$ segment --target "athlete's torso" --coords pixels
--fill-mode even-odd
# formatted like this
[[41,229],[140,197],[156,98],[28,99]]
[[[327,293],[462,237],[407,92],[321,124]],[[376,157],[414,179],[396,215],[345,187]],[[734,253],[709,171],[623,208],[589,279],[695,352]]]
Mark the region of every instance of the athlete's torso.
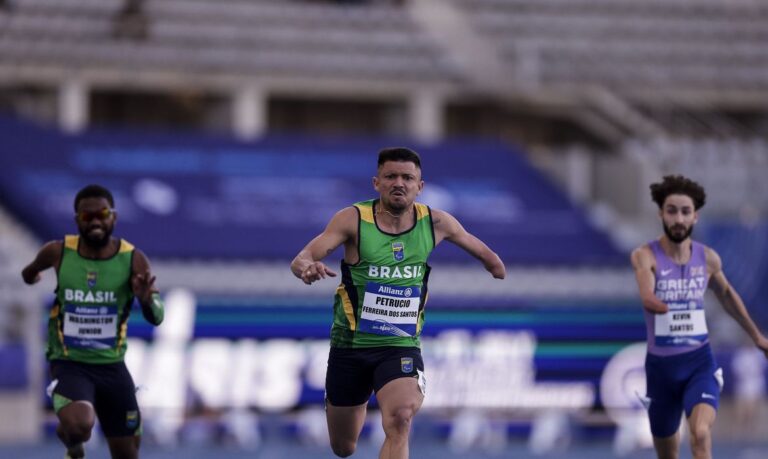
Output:
[[50,313],[48,328],[48,342],[46,355],[49,360],[59,359],[98,364],[119,362],[123,360],[126,349],[126,334],[127,322],[134,296],[131,290],[131,269],[134,246],[122,239],[116,254],[108,259],[87,259],[78,254],[79,236],[65,236],[58,273],[58,282],[55,301]]
[[383,232],[377,225],[374,208],[378,204],[376,199],[354,204],[359,214],[358,247],[359,261],[354,265],[341,261],[342,281],[336,292],[334,300],[334,321],[331,334],[331,346],[338,347],[420,346],[419,338],[424,320],[424,308],[427,298],[427,285],[430,268],[427,264],[427,260],[435,245],[434,233],[430,209],[425,205],[415,202],[414,223],[410,230],[397,234]]
[[709,279],[707,268],[705,246],[692,240],[690,260],[685,264],[681,265],[674,262],[665,254],[658,239],[648,243],[655,258],[655,296],[669,306],[669,311],[664,314],[653,314],[644,310],[646,324],[649,353],[661,356],[676,355],[696,350],[708,343],[708,331],[705,318],[704,297]]

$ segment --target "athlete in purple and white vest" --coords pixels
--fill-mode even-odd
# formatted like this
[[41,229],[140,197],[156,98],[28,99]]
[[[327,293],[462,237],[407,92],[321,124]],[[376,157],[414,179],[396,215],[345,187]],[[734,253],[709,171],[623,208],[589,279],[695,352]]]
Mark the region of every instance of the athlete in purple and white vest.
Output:
[[711,459],[711,434],[723,381],[709,345],[708,332],[703,301],[706,288],[711,289],[727,313],[734,318],[759,348],[768,356],[768,342],[751,319],[740,297],[724,275],[720,256],[709,247],[694,241],[690,237],[706,198],[704,188],[690,179],[679,175],[664,177],[662,182],[650,185],[653,200],[659,206],[664,235],[634,250],[631,257],[646,321],[648,347],[645,366],[646,370],[648,413],[657,454],[660,459],[678,458],[680,438],[678,434],[681,416],[685,412],[691,435],[691,447],[694,459]]
[[654,256],[655,268],[655,280],[654,293],[656,298],[667,305],[669,312],[665,314],[656,314],[644,308],[648,342],[648,353],[657,356],[671,356],[690,352],[706,346],[709,341],[703,301],[709,279],[706,261],[706,247],[700,243],[690,240],[690,257],[687,263],[680,264],[671,259],[664,251],[661,240],[652,240],[648,244]]

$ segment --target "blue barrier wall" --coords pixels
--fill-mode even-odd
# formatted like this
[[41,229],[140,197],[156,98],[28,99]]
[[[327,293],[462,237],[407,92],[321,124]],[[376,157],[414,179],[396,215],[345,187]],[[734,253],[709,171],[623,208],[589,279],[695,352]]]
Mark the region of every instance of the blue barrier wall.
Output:
[[[375,173],[377,154],[381,147],[406,144],[422,154],[425,188],[420,201],[452,213],[473,233],[485,241],[509,263],[625,263],[625,258],[554,185],[529,165],[522,154],[496,143],[477,141],[453,141],[429,147],[393,139],[330,139],[295,137],[271,137],[251,143],[198,135],[100,131],[70,136],[30,124],[0,119],[0,190],[2,201],[43,239],[56,239],[74,231],[72,199],[80,187],[95,182],[109,187],[115,195],[119,219],[118,233],[154,257],[290,258],[324,227],[336,210],[375,195],[370,180]],[[469,261],[459,249],[442,247],[434,254],[437,259]]]

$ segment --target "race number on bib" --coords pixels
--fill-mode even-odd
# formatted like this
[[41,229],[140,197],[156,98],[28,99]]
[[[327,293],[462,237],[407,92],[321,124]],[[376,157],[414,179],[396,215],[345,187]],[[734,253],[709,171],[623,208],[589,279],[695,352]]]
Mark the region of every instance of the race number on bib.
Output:
[[394,286],[368,282],[366,286],[359,327],[359,331],[381,335],[412,336],[416,334],[419,311],[420,297],[420,287],[408,287]]
[[676,309],[671,303],[669,312],[655,316],[655,336],[656,344],[660,346],[689,346],[703,343],[707,339],[708,333],[707,325],[705,319],[705,311],[702,309]]
[[108,349],[114,347],[117,334],[117,305],[90,306],[67,304],[64,308],[64,324],[63,328],[64,342],[66,346],[75,348]]

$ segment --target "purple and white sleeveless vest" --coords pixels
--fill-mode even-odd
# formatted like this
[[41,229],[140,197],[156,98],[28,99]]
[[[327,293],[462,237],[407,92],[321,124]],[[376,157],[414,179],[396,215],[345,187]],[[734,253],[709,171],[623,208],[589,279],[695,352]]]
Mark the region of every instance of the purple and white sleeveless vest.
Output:
[[669,311],[665,314],[653,314],[644,310],[647,331],[648,353],[660,356],[676,355],[699,349],[709,342],[703,301],[709,278],[707,270],[704,246],[692,240],[692,253],[689,262],[684,265],[677,264],[670,260],[664,252],[658,240],[648,242],[656,261],[655,284],[655,296],[669,306]]

